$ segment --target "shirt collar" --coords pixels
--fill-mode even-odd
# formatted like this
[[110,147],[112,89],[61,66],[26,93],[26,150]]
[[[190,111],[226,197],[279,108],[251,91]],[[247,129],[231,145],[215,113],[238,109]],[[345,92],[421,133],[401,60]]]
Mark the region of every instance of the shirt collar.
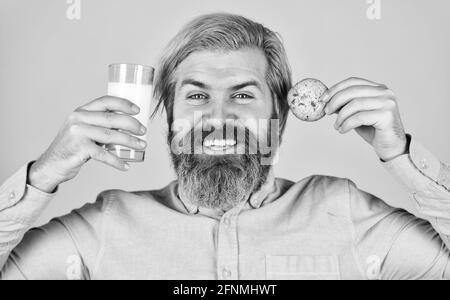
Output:
[[[234,211],[236,209],[240,211],[246,206],[250,207],[252,209],[259,209],[268,198],[276,189],[275,178],[272,167],[268,174],[265,182],[258,191],[251,194],[248,200],[237,207],[233,208]],[[177,197],[183,204],[189,214],[199,214],[213,216],[221,216],[227,212],[220,209],[212,209],[198,206],[192,203],[188,198],[178,191],[178,182],[175,186],[175,192]]]
[[268,196],[273,193],[276,189],[275,178],[272,167],[268,174],[265,182],[258,191],[252,194],[249,199],[248,202],[251,208],[256,209],[261,207],[263,203],[267,200]]

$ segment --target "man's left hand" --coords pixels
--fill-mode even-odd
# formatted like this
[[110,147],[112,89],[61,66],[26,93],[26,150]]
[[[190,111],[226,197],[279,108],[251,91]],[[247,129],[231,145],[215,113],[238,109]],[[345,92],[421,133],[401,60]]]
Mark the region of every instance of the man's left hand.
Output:
[[354,129],[365,141],[372,145],[377,155],[384,161],[389,161],[403,154],[407,153],[407,139],[401,119],[395,95],[387,86],[364,79],[358,78],[349,78],[331,87],[322,97],[322,101],[329,102],[325,108],[327,115],[337,113],[337,118],[335,124],[335,129],[344,134]]

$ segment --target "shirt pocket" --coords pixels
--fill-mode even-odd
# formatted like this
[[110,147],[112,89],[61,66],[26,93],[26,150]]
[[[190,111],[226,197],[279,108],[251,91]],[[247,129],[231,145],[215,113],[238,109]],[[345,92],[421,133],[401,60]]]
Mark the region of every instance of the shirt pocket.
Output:
[[340,280],[339,263],[337,256],[325,256],[303,255],[266,255],[266,279],[271,280]]

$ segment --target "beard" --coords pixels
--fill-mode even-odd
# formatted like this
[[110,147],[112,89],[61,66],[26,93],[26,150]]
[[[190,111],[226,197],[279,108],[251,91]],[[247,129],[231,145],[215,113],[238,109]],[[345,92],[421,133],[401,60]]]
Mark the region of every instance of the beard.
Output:
[[[227,211],[247,200],[254,192],[258,191],[266,180],[272,166],[261,164],[262,155],[259,151],[255,154],[234,154],[218,155],[196,154],[175,154],[171,151],[171,159],[178,178],[178,189],[180,194],[194,205],[212,209],[219,209]],[[250,133],[247,131],[245,144],[248,145],[249,137]],[[169,131],[168,140],[170,143],[173,133]],[[190,134],[194,134],[192,129]]]

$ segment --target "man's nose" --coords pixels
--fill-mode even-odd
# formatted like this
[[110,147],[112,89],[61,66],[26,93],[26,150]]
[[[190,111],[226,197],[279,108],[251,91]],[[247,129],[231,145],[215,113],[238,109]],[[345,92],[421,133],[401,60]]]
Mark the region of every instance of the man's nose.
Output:
[[229,104],[224,101],[217,101],[211,105],[209,112],[207,116],[208,118],[218,120],[222,120],[233,119],[233,120],[237,119],[237,117],[236,113]]

